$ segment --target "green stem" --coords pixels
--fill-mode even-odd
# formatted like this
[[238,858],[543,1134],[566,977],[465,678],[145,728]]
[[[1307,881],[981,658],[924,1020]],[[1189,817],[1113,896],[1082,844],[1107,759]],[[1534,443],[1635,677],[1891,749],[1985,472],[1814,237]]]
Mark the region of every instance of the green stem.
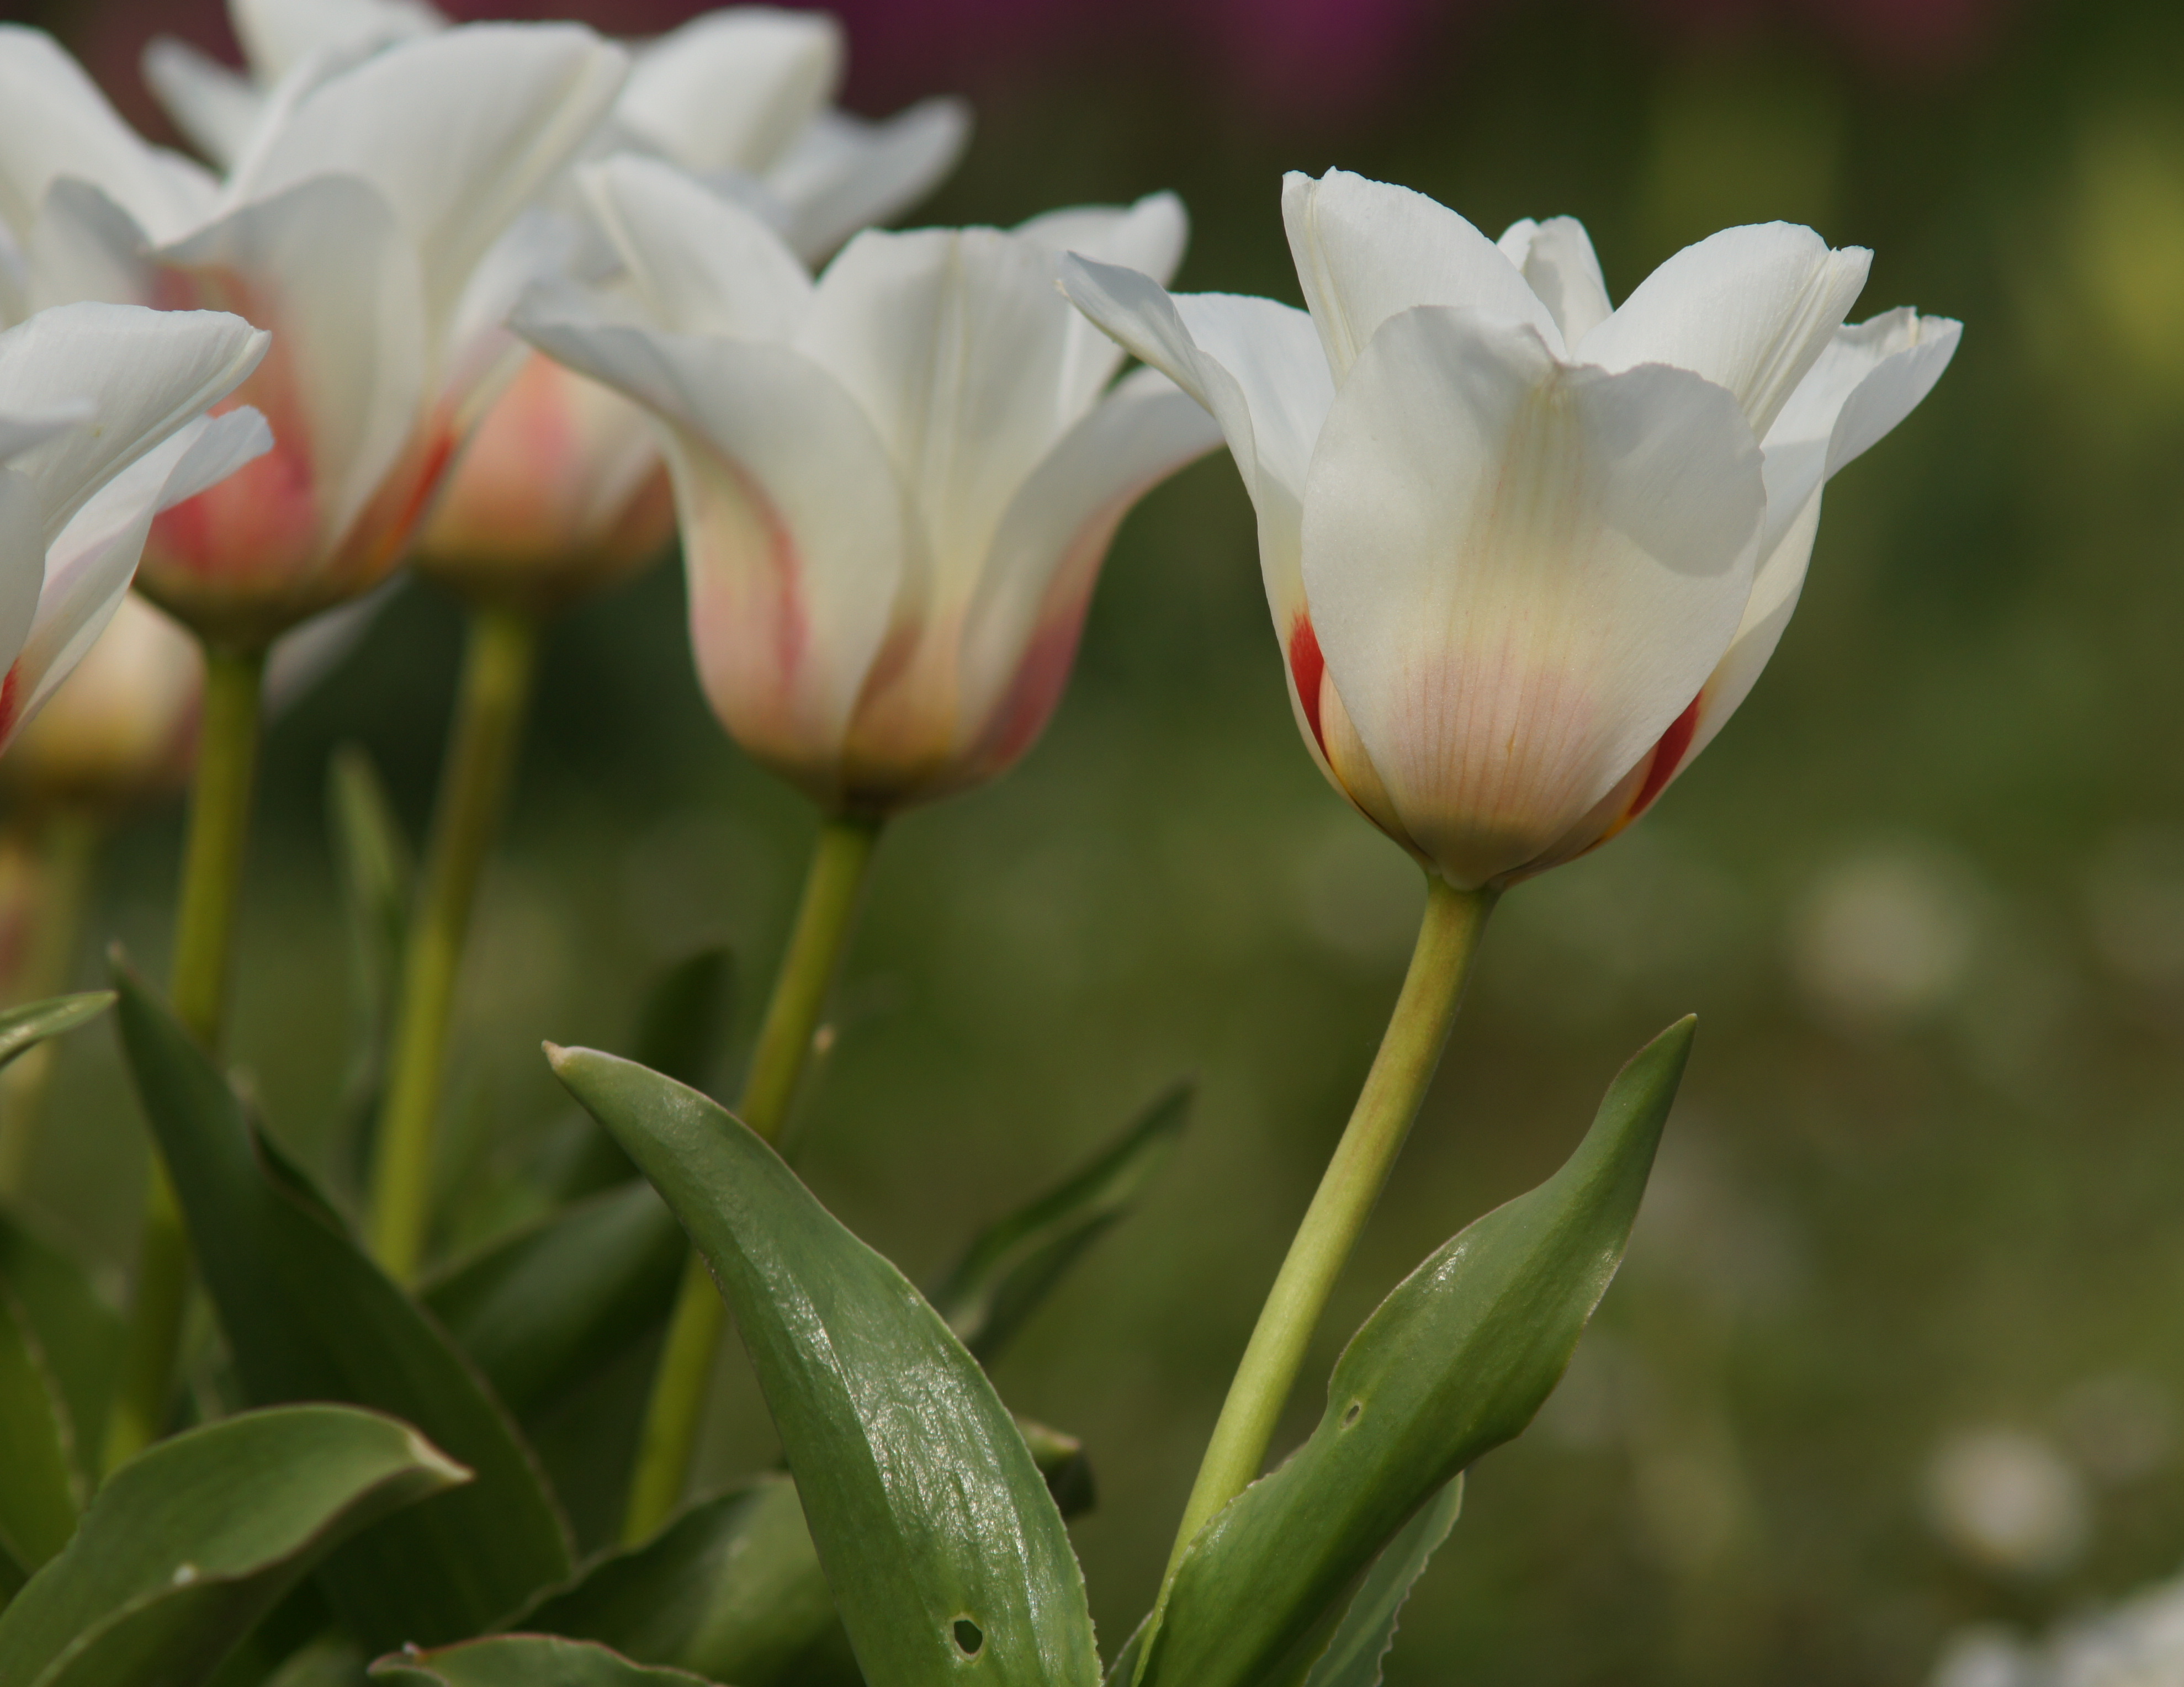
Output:
[[[179,1018],[215,1055],[221,1043],[231,949],[259,756],[265,654],[208,648],[198,757],[190,802],[170,980],[171,999]],[[180,1210],[163,1165],[155,1154],[150,1169],[137,1262],[135,1294],[125,1339],[121,1378],[104,1445],[104,1467],[110,1470],[151,1442],[164,1422],[187,1296],[190,1254]]]
[[536,666],[539,624],[536,617],[513,609],[482,604],[472,610],[451,739],[442,777],[425,866],[406,939],[401,988],[375,1146],[370,1206],[370,1244],[382,1265],[398,1279],[414,1275],[423,1248],[430,1213],[437,1119],[453,1002],[479,879],[499,826],[520,745]]
[[[67,990],[81,934],[85,898],[101,834],[100,824],[87,813],[57,807],[29,821],[26,853],[31,863],[27,936],[21,972],[9,982],[8,1005],[47,999]],[[20,1055],[0,1076],[0,1197],[19,1196],[27,1181],[45,1092],[58,1050],[47,1041]]]
[[[752,1056],[737,1115],[768,1142],[778,1138],[812,1047],[819,1018],[856,913],[880,827],[876,821],[837,818],[826,821],[818,838],[796,919]],[[660,1361],[641,1439],[623,1530],[626,1544],[646,1539],[666,1521],[680,1498],[694,1454],[725,1317],[725,1309],[703,1263],[693,1256],[684,1276]]]
[[1204,1525],[1256,1478],[1327,1300],[1390,1172],[1439,1063],[1496,892],[1454,890],[1434,876],[1416,948],[1390,1023],[1345,1131],[1274,1282],[1230,1388],[1187,1505],[1167,1573],[1172,1578],[1185,1549]]

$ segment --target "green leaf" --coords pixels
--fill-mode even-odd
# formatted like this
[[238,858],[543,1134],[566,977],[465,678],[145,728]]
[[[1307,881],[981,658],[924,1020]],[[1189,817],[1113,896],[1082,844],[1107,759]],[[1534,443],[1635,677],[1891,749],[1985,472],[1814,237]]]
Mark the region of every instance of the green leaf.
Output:
[[72,1436],[58,1384],[24,1309],[3,1278],[0,1280],[0,1550],[23,1571],[34,1570],[62,1551],[75,1527],[81,1496],[73,1457]]
[[633,1180],[519,1228],[436,1277],[421,1289],[421,1298],[487,1377],[503,1402],[521,1417],[550,1404],[663,1323],[672,1305],[688,1256],[688,1244],[671,1215],[648,1184]]
[[249,1124],[233,1092],[156,994],[130,970],[117,965],[122,1034],[136,1084],[181,1201],[198,1267],[217,1308],[245,1395],[256,1405],[299,1400],[345,1400],[387,1411],[410,1423],[476,1473],[474,1483],[396,1517],[345,1547],[320,1573],[328,1598],[359,1639],[375,1651],[411,1640],[427,1645],[477,1634],[519,1607],[540,1587],[566,1580],[572,1567],[566,1528],[514,1423],[448,1335],[369,1259],[318,1195]]
[[559,1077],[617,1138],[667,1200],[722,1286],[766,1396],[845,1628],[871,1687],[952,1683],[972,1660],[990,1683],[1092,1687],[1099,1673],[1083,1584],[1060,1516],[1022,1438],[974,1360],[910,1283],[833,1219],[761,1140],[705,1096],[635,1065],[592,1051],[549,1050]]
[[1694,1022],[1683,1020],[1640,1052],[1616,1077],[1585,1139],[1552,1179],[1467,1228],[1422,1264],[1362,1326],[1335,1366],[1324,1417],[1302,1449],[1213,1518],[1184,1556],[1136,1678],[1139,1687],[1252,1687],[1284,1678],[1346,1589],[1429,1499],[1479,1456],[1521,1432],[1552,1390],[1619,1261],[1691,1046]]
[[73,1258],[42,1238],[24,1220],[0,1207],[0,1281],[14,1294],[56,1384],[65,1411],[78,1474],[87,1483],[97,1476],[93,1461],[120,1368],[123,1338],[120,1317],[93,1289],[86,1274]]
[[370,1668],[370,1676],[404,1687],[694,1687],[701,1679],[680,1670],[636,1664],[600,1645],[546,1635],[521,1634],[480,1640],[431,1651],[410,1651],[382,1657]]
[[1195,1082],[1185,1078],[1164,1091],[1107,1150],[1067,1180],[981,1233],[932,1297],[933,1303],[966,1345],[983,1362],[990,1363],[1086,1249],[1129,1211],[1170,1156],[1187,1122],[1195,1091]]
[[405,943],[415,874],[413,852],[370,757],[360,744],[338,745],[327,762],[326,813],[347,933],[350,976],[351,1022],[348,1066],[336,1111],[337,1137],[354,1152],[359,1170],[369,1155],[368,1139],[378,1108],[386,1047]]
[[[640,1009],[628,1053],[638,1063],[708,1093],[724,1056],[733,1022],[735,975],[732,952],[724,945],[701,949],[666,968],[652,982]],[[549,1194],[567,1201],[637,1178],[636,1167],[610,1135],[580,1111],[562,1128],[549,1135],[534,1162],[534,1175]]]
[[5,1066],[40,1043],[77,1027],[103,1013],[115,1000],[111,991],[98,991],[53,998],[0,1011],[0,1068]]
[[1463,1483],[1460,1474],[1417,1513],[1380,1553],[1330,1640],[1307,1674],[1304,1687],[1380,1687],[1383,1663],[1394,1640],[1401,1611],[1415,1583],[1452,1528],[1461,1508]]
[[[771,1474],[747,1487],[689,1506],[654,1539],[637,1547],[612,1549],[591,1560],[570,1587],[543,1598],[510,1626],[601,1641],[637,1661],[675,1665],[743,1687],[767,1687],[838,1626],[833,1598],[808,1531],[792,1479]],[[1066,1517],[1071,1512],[1061,1494],[1089,1485],[1081,1441],[1020,1418],[1017,1423]]]
[[0,1679],[13,1687],[195,1687],[287,1590],[341,1541],[370,1523],[462,1483],[468,1474],[406,1425],[381,1415],[337,1406],[309,1406],[248,1413],[179,1435],[153,1447],[113,1473],[93,1500],[70,1546],[39,1572],[0,1617]]
[[691,1505],[649,1542],[600,1555],[571,1587],[547,1597],[516,1619],[518,1628],[599,1641],[634,1659],[681,1667],[744,1687],[759,1687],[775,1679],[835,1623],[834,1601],[809,1534],[794,1482],[785,1475],[772,1475],[737,1491]]

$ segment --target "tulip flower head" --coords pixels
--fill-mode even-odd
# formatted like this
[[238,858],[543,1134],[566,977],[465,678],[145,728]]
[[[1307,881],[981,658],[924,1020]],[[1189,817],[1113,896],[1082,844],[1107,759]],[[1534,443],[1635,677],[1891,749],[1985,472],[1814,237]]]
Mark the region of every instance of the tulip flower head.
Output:
[[1516,224],[1496,242],[1424,195],[1334,171],[1286,179],[1284,214],[1308,310],[1251,298],[1167,295],[1156,280],[1085,254],[1064,260],[1064,287],[1091,319],[1217,415],[1256,504],[1264,580],[1306,746],[1335,788],[1424,865],[1458,889],[1504,884],[1571,859],[1613,835],[1652,805],[1741,703],[1778,643],[1802,589],[1826,479],[1891,430],[1929,391],[1954,352],[1959,325],[1901,310],[1845,327],[1870,257],[1783,223],[1726,230],[1676,254],[1613,309],[1585,230],[1572,218]]
[[0,216],[27,256],[31,303],[97,297],[170,308],[221,307],[275,331],[274,350],[241,394],[271,421],[276,448],[241,474],[163,515],[145,549],[142,589],[200,634],[239,648],[262,646],[287,626],[369,590],[397,565],[459,445],[490,366],[467,297],[488,249],[531,198],[593,133],[627,69],[622,53],[573,25],[479,25],[399,43],[354,64],[335,50],[307,53],[290,72],[225,182],[147,145],[129,131],[71,59],[36,31],[0,28]]
[[[631,151],[673,162],[755,207],[807,261],[826,255],[859,226],[894,214],[925,193],[954,162],[968,132],[967,114],[957,101],[929,99],[883,123],[866,123],[827,106],[842,74],[841,27],[824,15],[748,6],[707,14],[655,40],[631,43],[632,75],[585,150],[594,157]],[[466,599],[546,610],[624,576],[660,554],[674,534],[674,504],[658,447],[644,413],[623,397],[540,355],[526,354],[476,426],[432,509],[417,543],[417,568]],[[156,41],[147,53],[146,75],[175,119],[209,155],[229,162],[249,148],[281,79],[310,52],[366,53],[449,27],[445,19],[415,0],[231,0],[231,14],[251,69],[238,74],[175,40]],[[538,237],[536,227],[511,231],[510,241]]]
[[1160,194],[1128,209],[1061,211],[1007,231],[979,228],[858,235],[815,281],[767,224],[667,166],[624,158],[588,176],[601,220],[628,266],[636,303],[564,290],[534,292],[513,325],[542,350],[644,403],[658,419],[674,481],[688,573],[691,627],[700,678],[717,715],[745,748],[836,812],[878,814],[978,783],[1012,765],[1042,731],[1067,680],[1091,590],[1116,526],[1144,491],[1219,442],[1212,420],[1163,375],[1145,370],[1109,387],[1121,354],[1072,312],[1055,286],[1062,249],[1092,250],[1165,276],[1179,259],[1186,227],[1178,202]]
[[12,742],[94,643],[123,600],[148,533],[159,512],[201,493],[266,454],[271,443],[263,417],[247,409],[209,420],[203,414],[243,383],[267,352],[267,336],[232,315],[81,303],[46,310],[0,334],[0,749]]

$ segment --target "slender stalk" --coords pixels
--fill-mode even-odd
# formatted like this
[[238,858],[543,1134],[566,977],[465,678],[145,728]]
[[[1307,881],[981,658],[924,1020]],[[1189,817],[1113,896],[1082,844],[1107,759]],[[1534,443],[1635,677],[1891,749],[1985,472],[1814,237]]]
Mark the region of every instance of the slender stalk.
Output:
[[1385,1033],[1347,1126],[1276,1278],[1234,1379],[1191,1493],[1167,1569],[1171,1578],[1185,1548],[1209,1520],[1256,1478],[1320,1317],[1360,1233],[1387,1181],[1440,1061],[1496,892],[1453,890],[1436,877],[1429,879],[1429,899],[1412,960]]
[[[817,840],[796,919],[747,1072],[737,1115],[768,1142],[777,1139],[811,1052],[821,1012],[855,916],[879,829],[878,821],[835,817],[825,822]],[[633,1545],[649,1537],[671,1515],[682,1494],[694,1449],[725,1318],[725,1309],[702,1261],[693,1256],[686,1271],[666,1339],[642,1434],[623,1529],[624,1541]]]
[[428,1225],[437,1116],[452,1006],[478,882],[499,825],[520,746],[536,667],[540,623],[534,615],[510,608],[481,605],[472,610],[451,738],[442,776],[424,869],[407,934],[402,980],[375,1147],[370,1207],[370,1244],[382,1264],[396,1278],[410,1278],[417,1267]]
[[[102,829],[88,813],[62,806],[38,815],[25,827],[30,882],[22,916],[27,923],[19,974],[8,983],[8,1005],[28,1004],[66,991],[81,934],[84,902]],[[44,1094],[57,1050],[49,1041],[25,1052],[0,1074],[0,1197],[19,1196],[28,1177]]]
[[[215,1054],[221,1043],[232,943],[259,756],[265,654],[208,648],[198,759],[190,802],[170,980],[171,999],[180,1018]],[[151,1167],[120,1381],[106,1438],[103,1465],[109,1470],[150,1443],[164,1421],[187,1295],[190,1254],[180,1210],[163,1164],[155,1154]]]

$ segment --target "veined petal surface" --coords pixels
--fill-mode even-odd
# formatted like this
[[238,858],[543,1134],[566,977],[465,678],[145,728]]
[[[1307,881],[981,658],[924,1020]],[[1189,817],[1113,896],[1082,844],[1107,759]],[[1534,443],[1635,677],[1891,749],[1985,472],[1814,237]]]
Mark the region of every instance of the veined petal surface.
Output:
[[1457,306],[1535,328],[1555,353],[1563,350],[1560,330],[1541,298],[1496,244],[1457,213],[1414,191],[1334,170],[1317,180],[1294,171],[1284,179],[1283,218],[1304,297],[1339,385],[1383,323],[1399,312],[1421,305]]
[[1497,247],[1522,275],[1552,315],[1566,346],[1574,346],[1613,311],[1597,259],[1587,232],[1576,219],[1563,215],[1540,222],[1527,218],[1509,227],[1497,242]]
[[1810,229],[1780,222],[1726,229],[1680,251],[1656,269],[1609,318],[1571,349],[1574,359],[1615,371],[1658,362],[1692,370],[1735,394],[1756,437],[1765,438],[1782,408],[1829,344],[1863,287],[1872,257],[1864,248],[1832,250]]
[[[1312,463],[1304,507],[1304,578],[1314,634],[1332,687],[1406,838],[1453,884],[1476,887],[1519,867],[1551,847],[1607,794],[1691,702],[1730,642],[1749,599],[1763,504],[1759,451],[1730,395],[1686,371],[1655,365],[1617,376],[1558,362],[1540,334],[1468,311],[1426,307],[1384,324],[1335,398]],[[1344,757],[1332,741],[1323,744],[1346,785]]]
[[915,538],[893,467],[870,421],[828,373],[786,346],[673,336],[584,315],[567,303],[535,295],[514,321],[519,331],[553,357],[648,405],[666,424],[689,580],[691,625],[701,682],[715,710],[749,750],[828,803],[843,799],[841,760],[853,710],[889,636],[901,582],[914,563]]

